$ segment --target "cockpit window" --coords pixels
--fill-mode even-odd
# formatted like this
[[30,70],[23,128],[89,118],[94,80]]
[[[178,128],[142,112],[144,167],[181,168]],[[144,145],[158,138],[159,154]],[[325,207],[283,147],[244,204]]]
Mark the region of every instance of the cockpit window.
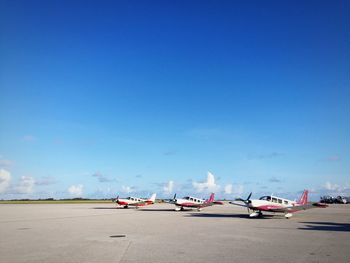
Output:
[[264,200],[269,201],[271,200],[271,197],[269,196],[264,196],[260,198],[260,200]]
[[188,200],[191,198],[187,196],[182,199]]

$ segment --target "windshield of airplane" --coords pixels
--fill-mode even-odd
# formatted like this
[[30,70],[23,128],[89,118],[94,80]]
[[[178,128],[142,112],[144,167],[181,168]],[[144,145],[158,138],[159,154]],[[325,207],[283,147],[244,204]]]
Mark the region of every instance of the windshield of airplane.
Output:
[[271,201],[271,196],[264,196],[259,199],[261,200]]
[[188,196],[185,197],[183,197],[183,199],[188,200],[191,198]]

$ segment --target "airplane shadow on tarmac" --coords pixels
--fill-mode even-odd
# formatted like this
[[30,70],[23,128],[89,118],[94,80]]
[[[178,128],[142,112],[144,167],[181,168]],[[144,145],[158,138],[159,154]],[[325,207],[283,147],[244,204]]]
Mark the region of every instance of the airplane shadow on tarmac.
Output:
[[306,230],[310,230],[329,231],[334,231],[349,232],[350,230],[350,224],[348,223],[342,223],[324,222],[299,222],[307,225],[303,226],[305,227],[300,227],[297,229]]
[[127,209],[123,207],[94,207],[90,209],[108,209],[106,210],[110,209],[114,210],[118,209],[127,210],[144,211],[162,211],[160,212],[169,211],[173,211],[174,213],[174,209],[144,209],[140,208],[132,207],[127,208]]
[[119,209],[126,209],[122,207],[94,207],[90,209],[114,209],[112,210]]
[[269,219],[273,218],[273,215],[263,215],[262,217],[254,218],[250,218],[248,214],[215,214],[209,213],[211,214],[199,213],[191,213],[193,214],[188,214],[185,216],[190,217],[195,217],[212,218],[243,218],[252,220],[257,219]]
[[164,212],[173,212],[175,213],[174,209],[151,209],[147,208],[145,209],[140,209],[137,211],[142,211],[142,212],[146,211],[157,212],[155,211]]

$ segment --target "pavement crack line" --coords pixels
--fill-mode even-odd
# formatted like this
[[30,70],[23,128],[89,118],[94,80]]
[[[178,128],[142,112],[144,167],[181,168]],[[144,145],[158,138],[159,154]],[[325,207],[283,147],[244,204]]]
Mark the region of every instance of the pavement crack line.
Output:
[[127,241],[129,242],[126,248],[119,261],[119,263],[123,261],[124,258],[127,253],[132,242],[131,241]]

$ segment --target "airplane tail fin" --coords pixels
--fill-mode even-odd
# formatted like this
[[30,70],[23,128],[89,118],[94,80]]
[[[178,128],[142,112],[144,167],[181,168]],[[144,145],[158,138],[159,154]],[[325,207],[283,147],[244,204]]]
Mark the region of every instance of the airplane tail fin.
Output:
[[149,199],[146,201],[149,201],[153,203],[155,202],[156,197],[156,193],[153,193]]
[[208,200],[207,199],[207,203],[211,203],[215,201],[214,200],[215,194],[213,193],[212,192]]
[[301,196],[299,200],[298,199],[297,204],[302,205],[306,205],[308,201],[308,190],[304,190],[304,191]]

